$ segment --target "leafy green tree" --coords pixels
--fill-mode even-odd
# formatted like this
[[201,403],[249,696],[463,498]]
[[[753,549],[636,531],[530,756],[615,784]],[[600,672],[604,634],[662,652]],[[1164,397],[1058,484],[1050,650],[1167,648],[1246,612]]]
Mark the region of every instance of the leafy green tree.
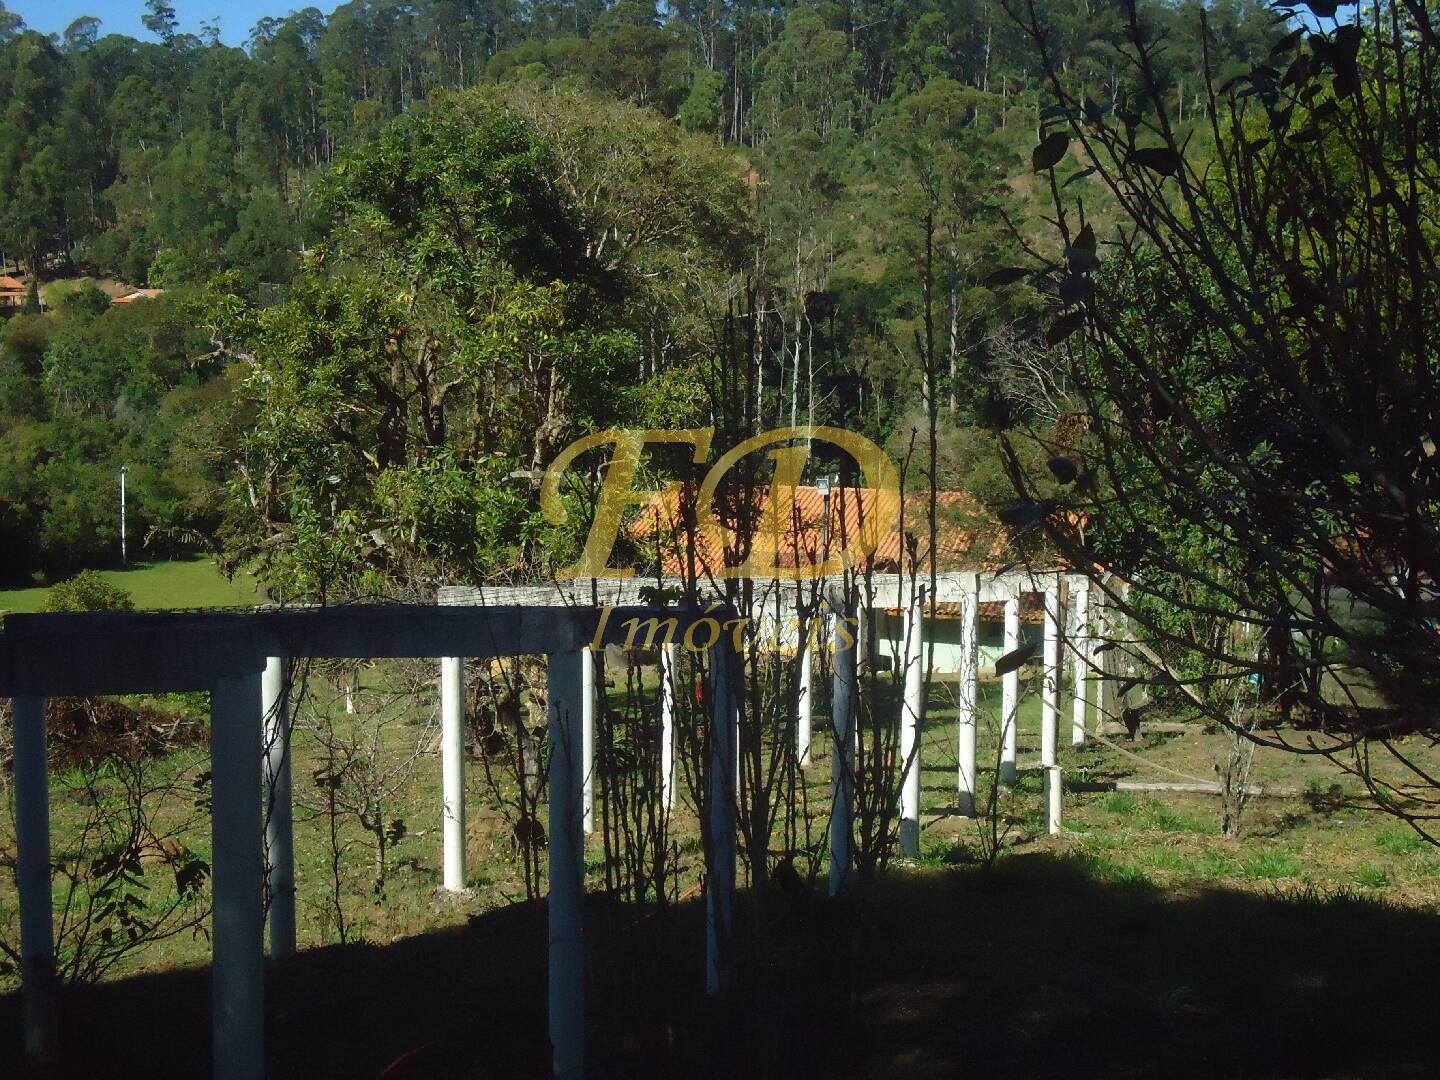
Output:
[[698,68],[694,71],[690,90],[677,114],[677,121],[686,131],[719,133],[724,103],[723,95],[725,80],[723,73],[706,68]]
[[[568,436],[575,396],[601,384],[623,339],[601,328],[618,287],[587,253],[584,234],[553,185],[548,155],[520,119],[480,100],[444,99],[424,116],[397,122],[376,142],[338,163],[325,203],[337,223],[324,253],[324,267],[298,280],[290,303],[255,315],[251,340],[259,360],[249,386],[260,400],[261,420],[249,444],[253,476],[270,476],[263,492],[249,480],[234,535],[239,555],[260,557],[291,594],[331,595],[354,587],[367,567],[403,580],[435,574],[452,563],[473,573],[493,558],[475,524],[508,498],[504,472],[546,462]],[[465,519],[472,527],[458,531],[421,512]],[[288,539],[281,555],[267,539],[278,527]],[[506,529],[494,541],[503,551]]]
[[164,539],[158,551],[192,550],[216,529],[215,494],[230,470],[229,453],[247,416],[233,405],[224,367],[201,323],[212,301],[177,291],[153,300],[113,306],[99,290],[72,290],[45,315],[12,318],[0,336],[0,430],[4,435],[0,464],[0,536],[11,573],[109,563],[118,555],[116,474],[121,464],[131,468],[130,524],[141,535]]
[[0,117],[0,186],[8,194],[0,213],[0,241],[11,251],[18,252],[29,266],[38,269],[66,232],[63,217],[66,179],[56,147],[50,141],[46,125],[59,107],[63,84],[62,61],[47,38],[28,30],[6,44],[0,59],[0,92],[4,93],[4,110]]
[[6,10],[3,4],[0,4],[0,45],[7,43],[24,28],[24,20],[17,14]]
[[64,310],[82,319],[92,319],[109,311],[112,306],[112,300],[108,295],[92,283],[87,283],[80,287],[66,294],[61,302]]
[[[931,308],[941,414],[965,427],[987,403],[968,390],[989,369],[991,317],[1025,319],[1023,299],[998,307],[974,274],[1000,247],[983,214],[939,202],[932,271],[920,273],[916,185],[929,152],[943,187],[971,191],[980,159],[1008,163],[1018,117],[1034,114],[1039,78],[1020,29],[990,0],[963,6],[937,2],[792,5],[685,0],[673,4],[472,0],[344,4],[328,16],[313,7],[258,23],[246,51],[179,33],[172,3],[155,0],[143,40],[101,33],[94,20],[78,19],[61,39],[26,32],[14,17],[0,20],[0,248],[46,271],[68,260],[133,285],[215,283],[244,302],[196,313],[204,332],[177,347],[161,311],[71,308],[12,321],[14,351],[0,358],[0,428],[15,438],[0,496],[14,525],[16,567],[109,555],[103,504],[119,461],[134,469],[140,521],[191,544],[217,526],[213,489],[228,477],[253,394],[227,413],[223,395],[254,369],[255,305],[279,300],[298,271],[308,298],[323,280],[416,298],[395,329],[410,343],[431,342],[444,382],[466,376],[443,403],[406,420],[407,435],[443,414],[446,436],[426,442],[471,470],[483,451],[502,464],[487,483],[520,486],[513,535],[496,542],[524,566],[548,556],[521,479],[576,430],[623,421],[754,425],[813,415],[903,442],[928,394],[914,334]],[[511,181],[385,128],[395,117],[465,139],[468,107],[431,106],[432,92],[482,79],[499,85],[496,100],[527,123],[549,194],[519,194],[520,215],[564,211],[527,231],[470,189],[512,192]],[[1228,64],[1275,39],[1254,0],[1220,0],[1207,6],[1208,38],[1174,4],[1140,3],[1139,17],[1167,42],[1153,77],[1192,128],[1205,51]],[[1061,78],[1118,87],[1125,80],[1114,6],[1051,0],[1040,6],[1067,54]],[[418,489],[450,474],[424,450],[398,459]],[[1024,234],[1039,218],[1024,181],[1002,194]],[[336,201],[326,171],[365,160],[366,177]],[[947,135],[921,104],[954,97],[960,119]],[[1079,183],[1103,218],[1112,202],[1093,174]],[[479,221],[484,227],[485,259],[455,245]],[[455,205],[462,220],[446,235],[434,206]],[[407,204],[405,168],[418,159],[421,182]],[[293,326],[319,325],[325,306],[317,299]],[[975,259],[951,258],[955,236]]]
[[177,34],[178,22],[175,8],[164,0],[146,0],[145,7],[147,13],[140,19],[147,30],[158,37],[168,46],[173,42]]
[[845,133],[859,129],[866,108],[858,86],[861,57],[852,47],[845,33],[827,28],[818,13],[799,6],[787,16],[783,34],[760,56],[761,76],[755,91],[755,105],[751,123],[757,138],[763,139],[787,131],[809,130],[826,142],[843,140]]
[[396,122],[382,137],[338,162],[323,199],[333,227],[282,306],[242,314],[244,351],[257,359],[248,386],[261,412],[247,451],[227,540],[233,558],[254,560],[291,594],[336,595],[385,579],[398,586],[516,568],[538,573],[566,542],[541,522],[530,478],[579,432],[615,425],[640,400],[618,389],[691,364],[708,348],[695,303],[726,280],[744,260],[744,186],[728,156],[653,113],[577,92],[506,88],[502,93],[441,96],[426,113]]
[[639,105],[651,105],[672,113],[684,88],[683,56],[679,39],[671,30],[663,26],[653,1],[623,0],[596,18],[592,31],[594,76],[597,85]]
[[66,51],[70,53],[80,52],[93,47],[97,39],[101,20],[92,16],[81,16],[73,21],[65,30],[62,37]]

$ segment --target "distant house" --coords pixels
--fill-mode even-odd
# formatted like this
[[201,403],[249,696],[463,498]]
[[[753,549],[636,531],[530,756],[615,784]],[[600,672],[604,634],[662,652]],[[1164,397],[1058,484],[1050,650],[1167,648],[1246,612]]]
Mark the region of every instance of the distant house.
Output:
[[118,304],[131,303],[138,300],[147,299],[152,299],[160,295],[164,290],[156,288],[143,288],[132,290],[112,299],[112,303]]
[[0,307],[22,307],[28,295],[29,288],[27,284],[14,277],[6,275],[0,275]]
[[[772,565],[783,567],[815,566],[844,547],[843,539],[859,537],[865,522],[893,512],[898,497],[864,487],[796,487],[784,535],[774,545],[777,555]],[[705,579],[740,560],[733,537],[746,533],[717,508],[716,515],[723,523],[719,531],[694,528],[682,502],[680,488],[672,486],[645,505],[629,532],[640,548],[655,551],[662,576]],[[996,572],[1011,562],[1009,533],[970,493],[959,491],[936,492],[936,572]],[[918,573],[923,582],[930,569],[929,491],[906,494],[897,523],[879,536],[875,549],[856,565],[857,572],[885,575]],[[959,672],[961,652],[958,603],[940,603],[926,622],[925,639],[933,649],[933,671],[938,674]],[[870,623],[871,654],[882,667],[889,666],[903,653],[904,619],[900,609],[875,609]],[[979,604],[980,670],[991,669],[1003,650],[1003,602]],[[1021,598],[1021,642],[1041,639],[1043,616],[1040,596],[1030,595]],[[770,489],[761,486],[754,493],[754,508],[747,513],[737,509],[728,517],[749,519],[752,531],[763,527]]]

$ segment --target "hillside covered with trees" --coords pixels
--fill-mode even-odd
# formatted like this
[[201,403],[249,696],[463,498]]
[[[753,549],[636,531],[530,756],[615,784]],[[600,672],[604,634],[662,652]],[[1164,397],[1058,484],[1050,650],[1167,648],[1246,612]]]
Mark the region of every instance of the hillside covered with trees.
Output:
[[[114,558],[114,474],[131,467],[132,521],[156,551],[218,546],[303,592],[508,571],[539,572],[572,540],[538,520],[533,489],[512,476],[542,467],[576,432],[597,426],[713,423],[734,435],[794,421],[841,422],[910,457],[930,396],[946,416],[936,480],[985,492],[1003,483],[988,433],[1011,422],[995,390],[1035,337],[1039,295],[991,277],[1043,223],[1030,153],[1047,89],[1023,27],[997,3],[710,4],[361,2],[260,21],[243,50],[177,32],[173,8],[150,0],[147,41],[105,34],[99,19],[79,19],[60,37],[40,36],[9,15],[0,29],[0,248],[43,280],[85,276],[165,289],[156,300],[112,308],[83,288],[43,313],[17,313],[0,332],[0,537],[10,578]],[[1267,7],[1241,2],[1198,5],[1148,3],[1142,17],[1163,49],[1162,91],[1182,119],[1202,102],[1205,58],[1222,68],[1262,54],[1280,31]],[[1126,33],[1116,8],[1063,1],[1043,7],[1068,78],[1094,96],[1124,94],[1131,73],[1116,47]],[[1091,206],[1102,221],[1109,197],[1096,189]]]

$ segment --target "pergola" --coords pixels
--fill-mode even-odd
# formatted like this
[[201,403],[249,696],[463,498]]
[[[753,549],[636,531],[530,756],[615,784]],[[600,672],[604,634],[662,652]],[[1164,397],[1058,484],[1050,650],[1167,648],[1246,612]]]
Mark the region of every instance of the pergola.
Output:
[[[1001,602],[1004,610],[1003,653],[1014,654],[1021,646],[1021,602],[1028,593],[1043,597],[1044,631],[1040,768],[1044,769],[1048,830],[1060,830],[1061,807],[1057,752],[1065,642],[1073,664],[1071,746],[1084,746],[1091,706],[1109,716],[1109,703],[1097,699],[1112,688],[1102,681],[1094,700],[1086,687],[1105,665],[1093,646],[1106,632],[1102,604],[1091,605],[1091,585],[1085,575],[1014,569],[1000,572],[945,572],[937,574],[848,574],[813,580],[753,580],[748,617],[801,619],[805,610],[850,614],[864,621],[875,610],[900,610],[905,616],[900,756],[905,768],[901,789],[900,840],[903,855],[919,854],[921,756],[919,749],[926,686],[931,677],[924,616],[941,604],[958,605],[962,655],[958,692],[956,808],[963,817],[975,811],[979,604]],[[441,606],[477,607],[515,605],[626,607],[640,605],[652,589],[693,596],[701,606],[734,600],[723,580],[651,577],[647,578],[582,578],[525,586],[442,586],[437,599]],[[464,785],[461,711],[464,657],[447,657],[442,664],[442,750],[445,781],[445,887],[464,887]],[[662,793],[667,808],[673,804],[675,642],[660,647]],[[1016,776],[1020,674],[1018,665],[1002,675],[1002,743],[999,769],[1003,783],[1013,783]],[[592,770],[598,657],[585,670],[582,727],[584,829],[591,832],[593,800]],[[798,761],[810,762],[813,663],[800,633],[794,657],[799,664],[796,727]]]
[[[583,1075],[583,854],[580,731],[587,647],[596,640],[600,613],[593,607],[354,606],[240,613],[88,613],[8,616],[0,640],[0,696],[11,697],[26,1050],[41,1053],[55,1042],[56,1024],[45,704],[48,696],[208,691],[212,694],[213,1075],[219,1080],[260,1080],[264,1074],[264,882],[269,877],[272,955],[294,951],[294,882],[284,663],[292,658],[340,658],[547,655],[549,715],[549,1013],[556,1075],[567,1080]],[[734,887],[734,738],[714,738],[716,852],[729,851],[728,875],[720,858],[708,885],[710,963],[715,980],[728,979],[730,917]],[[736,697],[728,687],[733,667],[720,649],[712,658],[712,716],[734,715]],[[262,802],[266,788],[272,796],[270,866],[264,865]],[[699,613],[667,608],[665,614],[687,626]],[[657,609],[641,607],[618,612],[626,618],[652,616]],[[716,731],[734,732],[734,723],[720,722]],[[601,644],[613,640],[613,632],[601,631]]]
[[[557,1078],[576,1080],[584,1075],[583,867],[590,813],[598,646],[625,643],[630,620],[673,619],[678,632],[735,611],[715,606],[723,591],[713,584],[697,606],[638,604],[642,589],[679,582],[579,580],[520,589],[441,589],[438,605],[362,605],[235,612],[86,613],[8,616],[0,640],[0,696],[11,697],[26,1046],[38,1053],[54,1043],[57,1026],[45,711],[47,696],[210,691],[212,720],[213,1074],[218,1080],[257,1080],[264,1075],[264,892],[269,880],[271,956],[284,957],[296,949],[286,665],[301,658],[441,658],[444,885],[453,890],[464,885],[463,659],[546,654],[549,739],[549,1030]],[[763,603],[799,606],[818,597],[830,614],[834,646],[830,892],[846,889],[853,863],[853,764],[859,657],[838,635],[834,616],[877,608],[903,609],[907,623],[904,703],[901,718],[903,849],[919,850],[920,718],[927,675],[922,627],[928,604],[959,603],[965,645],[959,696],[957,788],[961,813],[974,813],[978,605],[999,600],[1005,603],[1005,652],[1018,649],[1021,594],[1036,591],[1046,598],[1041,767],[1045,768],[1049,828],[1059,830],[1058,730],[1064,574],[1004,574],[945,574],[936,579],[902,576],[758,583]],[[732,980],[732,912],[736,880],[737,730],[745,667],[726,634],[708,646],[710,746],[707,799],[713,860],[707,882],[707,990],[719,995]],[[673,801],[674,644],[661,651],[664,797]],[[1074,742],[1083,742],[1092,656],[1083,613],[1076,621]],[[1014,779],[1019,676],[1014,669],[1004,675],[1002,779]],[[809,758],[811,660],[802,646],[797,732],[800,761]],[[1078,577],[1070,581],[1077,606],[1089,595]]]

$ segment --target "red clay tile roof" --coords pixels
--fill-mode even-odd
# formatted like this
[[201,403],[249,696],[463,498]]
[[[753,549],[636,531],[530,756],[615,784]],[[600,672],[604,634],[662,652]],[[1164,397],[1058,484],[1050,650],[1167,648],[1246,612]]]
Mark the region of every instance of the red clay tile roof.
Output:
[[[1044,596],[1040,593],[1025,592],[1020,596],[1020,620],[1023,625],[1042,625],[1044,620]],[[999,601],[982,601],[978,606],[978,619],[982,622],[1003,622],[1005,602]],[[944,619],[949,618],[959,618],[963,613],[961,604],[957,602],[943,602],[929,605],[929,617]],[[902,608],[884,608],[887,614],[899,617],[905,615]]]
[[[916,565],[928,569],[930,534],[928,525],[929,491],[906,494],[902,504],[897,495],[868,488],[831,488],[828,509],[829,529],[826,547],[826,500],[814,486],[794,489],[793,507],[785,516],[784,534],[775,545],[774,567],[816,566],[825,557],[835,558],[850,541],[853,547],[866,531],[879,531],[877,542],[863,565],[878,573],[900,572]],[[752,508],[715,506],[713,517],[718,526],[699,528],[685,524],[694,516],[682,502],[680,486],[674,485],[652,499],[631,527],[631,536],[642,542],[657,543],[662,573],[688,577],[692,534],[695,572],[700,577],[712,576],[722,567],[739,565],[751,547],[744,534],[758,535],[770,522],[769,488],[756,488]],[[937,570],[996,570],[1007,562],[1008,539],[1004,528],[967,492],[937,492]]]
[[26,284],[11,276],[5,275],[0,275],[0,291],[25,291],[29,288]]

